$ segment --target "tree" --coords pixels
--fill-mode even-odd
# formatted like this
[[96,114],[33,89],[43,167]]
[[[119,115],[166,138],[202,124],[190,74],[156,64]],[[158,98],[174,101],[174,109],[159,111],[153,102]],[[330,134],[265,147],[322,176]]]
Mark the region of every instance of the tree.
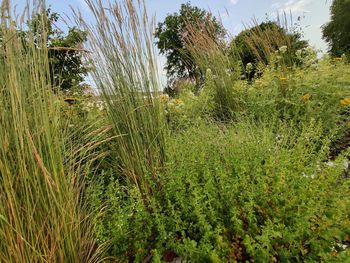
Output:
[[190,24],[195,27],[201,25],[201,26],[206,25],[214,27],[214,31],[213,38],[217,39],[218,41],[223,38],[225,34],[225,30],[221,24],[211,13],[197,7],[189,5],[191,3],[181,4],[180,12],[167,16],[164,21],[159,23],[155,35],[157,39],[156,43],[160,53],[166,56],[167,62],[165,69],[166,69],[168,78],[172,81],[178,78],[187,78],[198,79],[202,74],[197,66],[191,52],[186,47],[185,38],[188,34],[188,25]]
[[329,51],[332,55],[337,56],[341,56],[339,55],[346,54],[349,58],[350,54],[350,0],[334,0],[331,6],[331,21],[322,27],[323,33],[323,38],[329,45]]
[[286,46],[289,60],[286,62],[290,64],[299,63],[295,52],[298,50],[307,47],[308,43],[307,41],[301,39],[301,34],[297,32],[289,32],[279,24],[273,21],[268,21],[256,25],[243,31],[234,38],[230,45],[231,52],[240,56],[244,70],[249,62],[252,69],[248,77],[249,78],[253,78],[257,64],[261,63],[265,65],[269,64],[269,57],[282,46]]
[[54,25],[59,19],[59,15],[56,13],[51,13],[50,8],[45,12],[36,14],[27,24],[30,30],[20,29],[17,30],[18,34],[22,37],[24,44],[29,43],[29,32],[32,32],[32,38],[34,39],[34,43],[37,47],[41,45],[37,41],[45,41],[48,48],[49,63],[51,74],[51,82],[54,87],[60,87],[61,90],[67,91],[76,87],[80,87],[80,83],[84,80],[84,76],[87,76],[88,68],[83,64],[82,52],[84,51],[81,47],[87,36],[86,32],[82,31],[75,27],[68,28],[68,32],[66,35],[60,30],[54,27]]

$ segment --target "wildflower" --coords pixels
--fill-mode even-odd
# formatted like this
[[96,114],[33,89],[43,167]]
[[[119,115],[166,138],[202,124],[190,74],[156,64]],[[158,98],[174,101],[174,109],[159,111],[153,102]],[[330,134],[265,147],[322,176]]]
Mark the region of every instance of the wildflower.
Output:
[[182,100],[180,99],[176,99],[175,102],[176,105],[183,105],[184,104]]
[[314,179],[317,177],[313,174],[309,175],[304,172],[302,172],[302,176],[306,178]]
[[253,64],[252,63],[248,63],[246,66],[246,70],[247,72],[251,72],[253,69]]
[[105,107],[104,108],[104,104],[103,101],[99,101],[95,103],[95,105],[99,111],[103,111]]
[[300,49],[296,51],[296,55],[299,59],[302,55],[302,49],[301,51]]
[[169,96],[166,94],[162,94],[159,96],[160,100],[161,103],[165,103],[169,100]]
[[342,106],[346,106],[350,105],[350,98],[345,98],[341,100],[340,99],[340,103]]
[[285,77],[280,77],[281,82],[282,81],[286,81],[288,79]]
[[93,108],[95,106],[93,102],[89,102],[85,105],[89,108]]
[[309,46],[305,48],[305,51],[308,53],[314,53],[315,52],[313,48],[310,46]]
[[311,97],[311,94],[307,93],[305,94],[304,94],[302,98],[303,98],[303,100],[305,103],[309,101]]
[[333,162],[330,161],[325,164],[329,167],[334,167],[335,166],[334,162]]
[[287,46],[281,46],[279,49],[280,52],[282,53],[286,53],[288,48]]

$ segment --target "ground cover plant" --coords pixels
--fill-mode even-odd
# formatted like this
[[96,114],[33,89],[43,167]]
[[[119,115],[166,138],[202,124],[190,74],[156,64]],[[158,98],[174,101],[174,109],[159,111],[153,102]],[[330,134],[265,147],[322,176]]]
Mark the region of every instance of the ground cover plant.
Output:
[[[183,44],[203,76],[200,83],[181,81],[177,94],[170,96],[161,92],[156,60],[153,19],[148,16],[144,2],[129,0],[106,3],[96,0],[86,0],[93,17],[88,23],[77,10],[74,14],[76,24],[87,39],[81,54],[88,63],[95,90],[80,90],[66,93],[52,79],[46,35],[46,8],[42,1],[35,10],[35,19],[42,19],[41,27],[34,32],[26,31],[28,40],[25,44],[18,30],[22,24],[11,16],[10,6],[3,2],[1,22],[0,75],[0,262],[346,262],[350,256],[350,182],[349,175],[350,139],[350,67],[346,56],[318,58],[311,46],[289,51],[288,43],[280,45],[259,68],[259,73],[252,76],[242,64],[240,53],[231,52],[234,46],[212,40],[209,21],[188,24]],[[291,51],[298,63],[290,63]],[[31,15],[25,15],[24,20],[31,19]]]

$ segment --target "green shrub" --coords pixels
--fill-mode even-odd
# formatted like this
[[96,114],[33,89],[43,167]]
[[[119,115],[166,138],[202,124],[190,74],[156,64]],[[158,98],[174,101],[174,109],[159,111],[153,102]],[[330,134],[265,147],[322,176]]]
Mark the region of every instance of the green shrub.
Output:
[[256,124],[242,120],[239,124],[226,127],[205,123],[178,134],[168,142],[169,155],[165,173],[162,177],[162,190],[152,198],[150,211],[146,211],[133,187],[126,187],[115,182],[104,189],[90,189],[96,203],[105,200],[106,210],[101,214],[97,223],[100,235],[115,245],[110,252],[123,258],[131,252],[129,258],[137,261],[154,253],[160,255],[164,258],[167,252],[171,251],[182,258],[194,262],[214,262],[241,261],[253,259],[258,262],[277,261],[324,261],[332,260],[340,262],[349,254],[348,248],[343,249],[349,237],[349,202],[347,197],[349,190],[349,180],[343,177],[345,159],[341,156],[330,165],[326,162],[330,141],[324,137],[321,125],[315,123],[302,127],[301,132],[292,125],[282,125],[276,130],[265,124]]
[[168,168],[169,173],[166,178],[166,196],[162,213],[166,217],[159,229],[166,229],[158,232],[165,234],[160,240],[167,240],[167,245],[185,258],[195,262],[210,261],[210,257],[218,256],[224,261],[228,259],[245,260],[252,258],[259,262],[265,262],[274,257],[280,260],[317,260],[330,258],[332,246],[345,240],[348,233],[349,220],[347,210],[349,206],[346,196],[349,182],[342,179],[343,167],[341,157],[334,167],[327,167],[321,162],[326,159],[328,148],[327,140],[320,147],[322,130],[315,125],[304,129],[300,135],[294,131],[294,127],[281,127],[277,134],[265,125],[257,126],[250,123],[241,123],[237,127],[224,131],[215,127],[194,129],[177,138],[173,146],[174,155],[169,158],[173,161]]

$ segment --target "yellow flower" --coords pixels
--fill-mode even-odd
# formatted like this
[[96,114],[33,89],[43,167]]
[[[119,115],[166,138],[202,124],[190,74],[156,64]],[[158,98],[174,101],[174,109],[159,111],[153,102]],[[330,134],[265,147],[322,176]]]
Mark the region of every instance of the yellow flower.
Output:
[[340,99],[340,103],[342,106],[346,106],[350,105],[350,98],[345,98],[341,100]]
[[256,84],[261,85],[265,85],[266,83],[264,81],[260,80],[256,80],[255,83]]
[[166,94],[162,94],[159,96],[160,100],[161,103],[165,103],[169,100],[169,96]]
[[285,77],[280,77],[281,82],[282,81],[286,81],[288,79]]
[[177,105],[183,104],[183,101],[180,99],[176,99],[175,102],[176,106]]
[[311,96],[311,94],[307,93],[302,96],[304,97],[302,97],[304,102],[308,102],[310,100]]

